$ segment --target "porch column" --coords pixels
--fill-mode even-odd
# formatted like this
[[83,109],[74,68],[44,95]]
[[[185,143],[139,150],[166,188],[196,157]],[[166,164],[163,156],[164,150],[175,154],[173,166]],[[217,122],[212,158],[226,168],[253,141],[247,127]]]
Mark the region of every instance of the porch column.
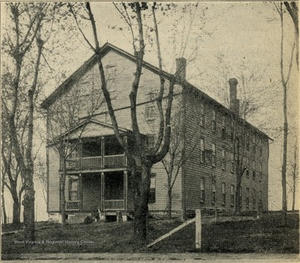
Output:
[[[124,171],[123,176],[124,192],[124,206],[125,214],[128,210],[128,206],[127,202],[128,196],[128,172],[126,171]],[[122,218],[123,221],[127,221],[127,216],[128,215],[124,214],[123,213]]]
[[100,192],[101,190],[100,197],[101,195],[100,206],[101,212],[104,212],[104,198],[105,184],[105,180],[104,176],[105,176],[104,172],[101,172],[101,188]]
[[101,162],[101,168],[104,168],[104,162],[105,148],[105,138],[103,137],[101,137],[101,157],[102,155]]
[[78,191],[79,199],[79,208],[78,206],[80,213],[83,209],[83,192],[82,179],[82,175],[83,174],[79,173],[78,178],[78,186],[79,190],[78,188],[79,193]]

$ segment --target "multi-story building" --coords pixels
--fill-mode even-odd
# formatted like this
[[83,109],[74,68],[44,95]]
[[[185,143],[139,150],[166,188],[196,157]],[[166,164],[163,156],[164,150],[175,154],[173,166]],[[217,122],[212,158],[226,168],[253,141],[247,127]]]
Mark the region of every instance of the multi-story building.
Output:
[[[186,61],[178,58],[177,67],[184,67],[175,87],[172,123],[173,127],[172,139],[175,140],[175,136],[180,136],[180,152],[176,158],[186,157],[178,169],[178,173],[172,191],[172,212],[179,212],[198,208],[221,209],[233,212],[236,204],[235,200],[237,183],[236,168],[239,163],[243,173],[239,194],[241,198],[240,206],[242,211],[250,211],[257,210],[259,205],[263,210],[268,210],[268,177],[269,137],[258,129],[239,117],[239,105],[237,97],[237,79],[230,79],[230,108],[225,107],[185,80]],[[130,172],[124,152],[116,140],[105,103],[94,112],[92,117],[86,118],[87,105],[91,104],[89,93],[96,90],[97,96],[101,96],[100,78],[95,57],[94,55],[65,81],[42,103],[42,107],[48,111],[48,134],[49,144],[47,148],[48,201],[47,206],[50,217],[58,216],[60,212],[60,179],[62,172],[62,164],[61,159],[52,142],[50,134],[53,134],[53,126],[49,127],[49,122],[51,109],[56,107],[76,89],[80,91],[80,99],[76,100],[77,113],[82,119],[82,123],[70,130],[55,136],[64,136],[67,132],[70,145],[76,145],[76,149],[68,156],[66,164],[67,174],[65,189],[66,201],[66,211],[70,218],[76,214],[86,215],[96,208],[101,211],[102,216],[113,215],[120,211],[125,218],[133,209],[133,202]],[[130,145],[131,131],[129,95],[135,70],[135,60],[134,56],[108,43],[101,48],[101,55],[120,131]],[[159,86],[159,71],[156,67],[144,62],[138,97],[138,121],[148,147],[152,147],[155,139],[158,118],[155,101]],[[149,210],[153,212],[165,212],[168,204],[167,185],[167,173],[162,163],[157,163],[152,167],[151,186],[149,200]],[[172,76],[164,71],[164,76],[167,80]],[[174,116],[180,115],[180,122]]]

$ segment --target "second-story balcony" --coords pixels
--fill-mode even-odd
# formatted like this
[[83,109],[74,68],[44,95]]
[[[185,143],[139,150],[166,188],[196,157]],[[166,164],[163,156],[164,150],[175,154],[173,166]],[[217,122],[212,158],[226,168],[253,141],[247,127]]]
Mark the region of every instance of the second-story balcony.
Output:
[[[74,141],[72,143],[76,148],[69,157],[66,161],[66,168],[68,171],[89,170],[112,169],[119,168],[127,168],[127,159],[122,148],[117,141],[114,136],[108,136],[106,137],[85,139],[80,142]],[[60,166],[60,170],[64,169],[63,168],[63,163],[61,159]]]

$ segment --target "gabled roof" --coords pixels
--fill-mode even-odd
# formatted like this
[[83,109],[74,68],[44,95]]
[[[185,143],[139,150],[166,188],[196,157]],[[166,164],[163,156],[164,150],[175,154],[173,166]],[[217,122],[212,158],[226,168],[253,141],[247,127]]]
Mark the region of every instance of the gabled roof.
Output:
[[[99,137],[103,136],[114,135],[115,134],[112,125],[93,119],[89,119],[91,120],[86,120],[81,123],[69,131],[66,132],[58,136],[61,137],[68,136],[68,139],[88,138],[95,137]],[[119,128],[120,133],[127,133],[131,132],[130,130],[120,127]],[[101,127],[99,130],[99,126]]]
[[[70,89],[72,85],[77,81],[89,70],[97,63],[96,55],[94,54],[79,68],[68,78],[51,94],[42,102],[41,107],[46,109],[59,97]],[[228,114],[232,114],[232,111],[208,95],[190,83],[184,80],[176,79],[177,83],[183,85],[183,88],[192,92],[203,98],[207,101]],[[102,58],[110,51],[116,52],[118,54],[134,62],[136,61],[135,56],[107,42],[107,43],[102,46],[100,50],[101,58]],[[143,67],[151,71],[156,74],[160,74],[159,68],[156,67],[147,62],[143,61]],[[272,140],[269,136],[248,122],[246,120],[246,124],[256,131],[267,136],[271,140]],[[172,74],[163,71],[163,76],[168,79],[172,78]],[[99,125],[106,125],[108,124],[102,123],[98,122]],[[240,117],[237,118],[241,119]]]
[[[69,90],[72,85],[73,84],[77,81],[97,63],[96,55],[94,54],[79,68],[69,77],[53,92],[42,102],[41,107],[47,109],[56,99]],[[135,62],[136,60],[135,56],[109,43],[107,43],[102,46],[100,50],[101,58],[103,58],[109,51],[113,51],[122,56],[123,56],[132,61]],[[157,74],[159,74],[159,69],[149,63],[144,61],[143,63],[143,67]],[[171,74],[167,73],[168,72],[163,71],[163,76],[167,78],[171,78]]]

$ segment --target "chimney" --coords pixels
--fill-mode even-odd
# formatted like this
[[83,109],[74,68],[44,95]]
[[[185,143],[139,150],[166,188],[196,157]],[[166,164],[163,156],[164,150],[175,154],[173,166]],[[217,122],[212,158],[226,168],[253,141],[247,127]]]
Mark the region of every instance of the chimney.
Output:
[[234,112],[237,115],[239,115],[239,100],[237,98],[237,86],[238,82],[236,78],[231,78],[230,80],[229,78],[230,92],[230,110]]
[[186,59],[184,58],[177,58],[176,61],[176,74],[178,74],[179,79],[183,81],[186,80]]

